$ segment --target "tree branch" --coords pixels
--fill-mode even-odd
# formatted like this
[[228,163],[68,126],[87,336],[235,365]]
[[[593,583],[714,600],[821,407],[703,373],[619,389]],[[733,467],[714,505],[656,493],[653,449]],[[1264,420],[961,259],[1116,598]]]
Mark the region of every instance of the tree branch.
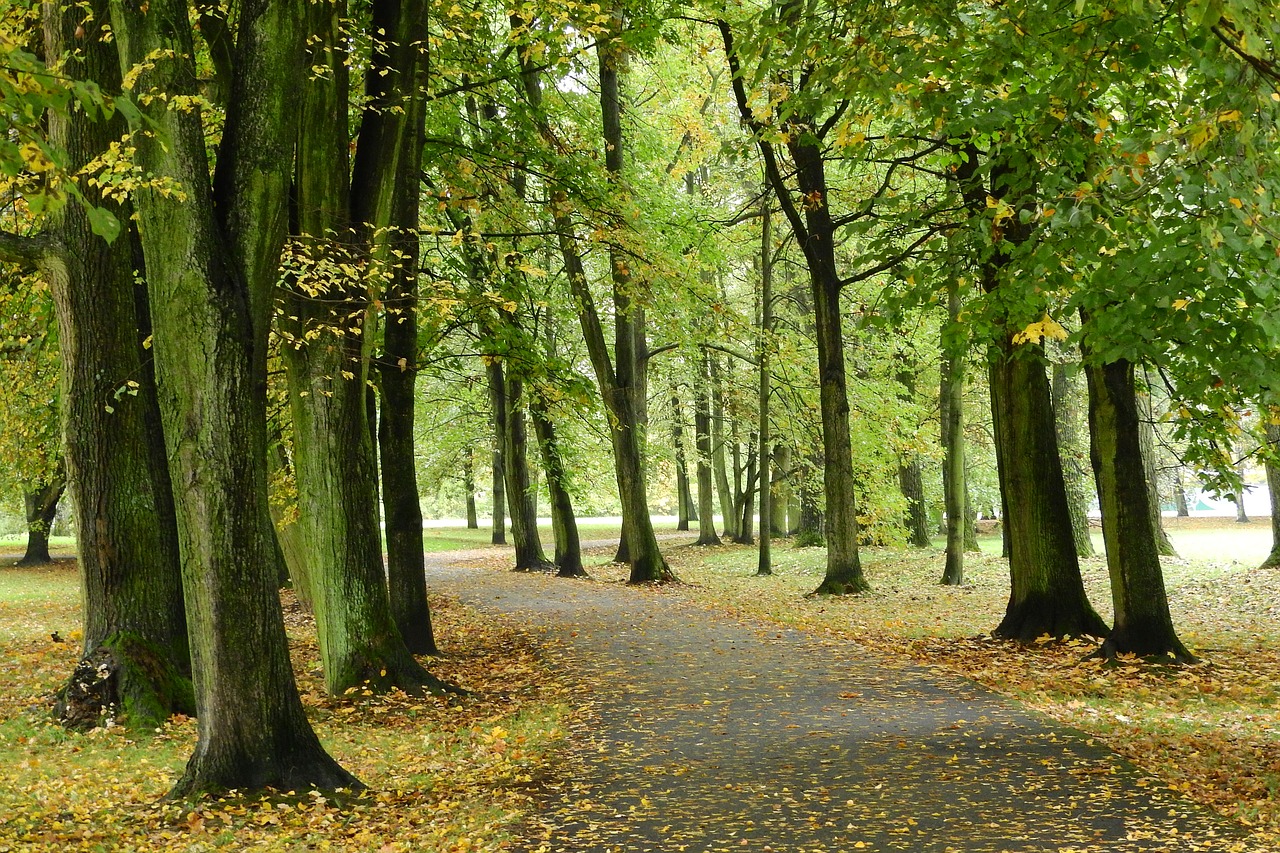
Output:
[[52,253],[54,245],[53,240],[43,233],[29,236],[15,234],[11,232],[0,230],[0,260],[20,265],[24,272],[33,270]]

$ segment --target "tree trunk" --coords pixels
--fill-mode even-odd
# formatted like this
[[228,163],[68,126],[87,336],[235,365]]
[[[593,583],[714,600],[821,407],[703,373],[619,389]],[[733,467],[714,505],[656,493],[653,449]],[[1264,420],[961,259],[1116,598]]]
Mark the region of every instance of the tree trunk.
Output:
[[545,400],[535,392],[530,404],[530,415],[533,422],[543,461],[550,500],[555,544],[555,563],[559,577],[584,577],[589,576],[582,563],[581,547],[571,495],[566,487],[566,477],[563,458],[557,439],[554,423],[551,419]]
[[908,506],[905,521],[908,532],[908,541],[911,546],[922,548],[931,544],[927,510],[925,503],[923,477],[919,456],[913,453],[911,460],[900,466],[898,472],[900,489],[907,501]]
[[530,479],[527,451],[528,442],[523,407],[524,385],[519,378],[508,373],[503,378],[501,365],[497,362],[490,368],[499,371],[498,383],[505,379],[504,441],[504,458],[507,490],[515,552],[515,571],[549,571],[554,565],[546,558],[539,538],[533,488]]
[[[411,693],[444,692],[448,687],[422,668],[407,647],[392,612],[382,554],[377,497],[377,471],[365,400],[368,376],[369,284],[355,273],[307,275],[304,269],[287,292],[289,321],[282,325],[291,338],[283,348],[295,439],[294,448],[302,532],[312,558],[315,577],[312,591],[327,691],[336,696],[357,685],[381,691],[397,687]],[[302,86],[301,117],[295,184],[297,245],[304,262],[326,269],[358,269],[382,253],[371,235],[390,222],[401,153],[389,140],[404,131],[405,111],[369,108],[362,118],[356,146],[355,185],[349,184],[348,92],[346,44],[337,28],[343,6],[323,3],[308,6],[310,66],[326,68],[326,74],[307,75]],[[413,80],[400,78],[398,85],[413,86]],[[370,90],[371,105],[380,97]],[[380,159],[380,169],[368,163]]]
[[1170,615],[1159,557],[1156,526],[1149,509],[1149,483],[1144,473],[1138,402],[1135,390],[1133,365],[1125,360],[1086,366],[1089,394],[1091,453],[1102,511],[1102,521],[1116,622],[1099,651],[1105,658],[1126,653],[1190,662],[1195,660],[1176,635]]
[[735,543],[747,545],[753,544],[754,538],[755,495],[758,481],[756,435],[752,434],[748,440],[747,455],[742,485],[736,505],[736,511],[738,519],[738,533],[734,538]]
[[[358,782],[326,754],[307,721],[293,678],[276,586],[279,554],[270,528],[265,471],[265,361],[267,316],[284,221],[287,154],[295,138],[284,99],[301,75],[296,53],[302,42],[298,8],[278,0],[253,0],[241,5],[236,77],[218,163],[222,191],[216,216],[208,175],[206,139],[198,110],[168,110],[160,99],[146,106],[154,135],[138,135],[137,164],[146,172],[182,186],[183,198],[144,185],[134,195],[153,313],[155,363],[176,512],[199,723],[196,749],[172,794],[184,797],[210,790],[276,788],[286,790],[359,786]],[[146,67],[138,86],[190,98],[198,94],[190,30],[172,23],[187,21],[187,8],[174,0],[156,0],[148,7],[112,1],[111,22],[123,69]],[[255,263],[258,257],[271,257],[271,266]]]
[[[125,230],[111,245],[94,234],[82,207],[71,202],[60,210],[52,225],[59,250],[41,266],[53,294],[59,330],[65,463],[76,521],[84,630],[81,661],[93,660],[93,690],[76,690],[89,681],[79,666],[61,690],[55,714],[69,728],[95,727],[113,704],[119,718],[140,728],[153,728],[173,713],[195,713],[176,523],[150,353],[143,353],[142,341],[150,332],[145,295],[133,283],[140,260],[126,204],[114,209]],[[79,110],[50,113],[49,132],[54,145],[65,151],[72,173],[103,152],[127,131],[122,116],[95,122]],[[106,94],[120,91],[120,62],[115,47],[102,39],[101,22],[110,19],[107,2],[90,3],[91,17],[76,59],[66,66],[68,75],[97,82]],[[85,15],[50,4],[43,9],[46,56],[61,56]],[[103,204],[99,189],[84,183],[81,189],[90,204]],[[98,678],[96,665],[106,657],[109,678]]]
[[711,436],[712,444],[711,461],[722,518],[723,535],[732,540],[738,536],[738,515],[735,508],[734,493],[729,481],[725,431],[724,391],[719,360],[708,352],[703,351],[709,371],[711,398]]
[[1157,448],[1152,401],[1150,393],[1142,393],[1139,398],[1140,410],[1139,437],[1142,456],[1144,477],[1146,478],[1149,509],[1155,529],[1157,548],[1160,556],[1177,557],[1177,553],[1163,526],[1163,517],[1159,492],[1159,481],[1157,459]]
[[772,536],[776,538],[789,535],[788,513],[792,502],[791,458],[792,454],[790,446],[786,444],[775,444],[771,474],[770,527]]
[[676,471],[677,513],[677,530],[686,531],[690,530],[690,521],[696,518],[697,513],[694,507],[690,490],[684,443],[683,411],[678,394],[672,394],[672,437]]
[[476,501],[474,471],[474,450],[472,446],[468,446],[464,452],[463,464],[464,478],[466,525],[467,529],[479,529]]
[[1043,636],[1104,636],[1107,628],[1087,600],[1076,555],[1059,453],[1057,449],[1049,387],[1040,345],[1025,344],[1015,348],[1008,333],[1000,344],[993,348],[990,371],[997,449],[1005,514],[1004,523],[1010,548],[1011,593],[1004,619],[993,633],[997,636],[1028,641]]
[[1052,366],[1051,394],[1057,440],[1061,456],[1074,542],[1079,557],[1086,558],[1095,556],[1089,527],[1088,508],[1093,491],[1088,469],[1087,454],[1079,428],[1080,417],[1079,402],[1082,390],[1078,379],[1079,366],[1056,362]]
[[1175,499],[1177,516],[1182,518],[1189,517],[1189,509],[1182,469],[1179,465],[1176,472],[1175,493]]
[[63,463],[59,461],[57,468],[48,481],[23,492],[27,531],[27,545],[24,555],[15,565],[22,566],[46,565],[51,562],[49,547],[50,532],[59,501],[67,485],[63,469]]
[[790,146],[796,166],[798,185],[802,197],[822,199],[820,203],[806,206],[805,217],[809,239],[803,243],[810,274],[816,329],[824,456],[824,478],[827,560],[824,579],[814,592],[818,594],[842,594],[863,592],[870,587],[863,574],[858,551],[858,528],[855,484],[853,471],[840,299],[841,285],[835,259],[835,230],[827,203],[827,188],[821,151],[816,145],[793,142]]
[[[383,401],[378,436],[387,555],[387,583],[392,615],[409,651],[415,654],[438,654],[426,589],[423,526],[415,453],[415,389],[418,367],[418,297],[420,173],[424,114],[420,97],[412,97],[399,157],[387,239],[394,245],[394,257],[384,298],[383,350],[377,382]],[[425,78],[425,66],[416,50],[392,65],[395,73]],[[388,3],[375,4],[376,27],[396,26],[398,20],[386,20],[396,7]],[[397,43],[390,47],[397,52],[403,48]],[[416,26],[412,18],[404,23]]]
[[1271,525],[1273,540],[1273,546],[1270,553],[1260,568],[1271,568],[1280,567],[1280,465],[1273,456],[1280,450],[1280,424],[1274,423],[1275,413],[1269,413],[1263,416],[1266,420],[1265,433],[1268,446],[1264,459],[1271,506]]
[[[949,340],[944,336],[944,357],[939,398],[940,408],[940,435],[944,450],[943,480],[946,547],[942,584],[958,586],[964,584],[964,563],[966,523],[972,524],[969,506],[965,458],[966,452],[964,434],[963,395],[965,380],[965,349],[955,340]],[[948,281],[948,321],[953,334],[960,329],[961,301],[958,282],[953,278]],[[967,333],[964,340],[967,345]]]
[[[623,515],[622,538],[631,567],[630,583],[661,582],[675,579],[659,549],[649,513],[645,475],[644,436],[646,397],[646,366],[645,320],[643,306],[631,296],[635,288],[629,272],[628,259],[611,244],[609,252],[615,324],[613,361],[610,365],[601,334],[586,329],[584,324],[599,325],[598,316],[581,315],[605,404],[615,422],[611,432]],[[614,182],[621,182],[624,160],[622,117],[619,72],[624,59],[623,46],[616,34],[606,34],[597,45],[605,168]],[[584,303],[585,279],[579,279],[577,296]]]
[[[758,405],[760,541],[758,552],[757,575],[772,575],[771,550],[772,503],[770,465],[773,453],[770,425],[771,363],[773,324],[773,245],[769,203],[766,195],[761,207],[761,239],[760,262],[761,278],[758,356]],[[749,513],[744,519],[744,527],[751,522]]]
[[713,450],[710,376],[708,372],[709,360],[706,351],[702,349],[697,357],[694,399],[695,441],[697,455],[697,465],[699,537],[696,545],[720,545],[720,538],[716,531],[714,516],[714,493],[712,464]]
[[490,393],[493,411],[494,447],[492,454],[492,499],[491,544],[506,545],[506,468],[504,454],[506,424],[502,413],[505,411],[505,391],[495,391],[491,370],[490,373]]

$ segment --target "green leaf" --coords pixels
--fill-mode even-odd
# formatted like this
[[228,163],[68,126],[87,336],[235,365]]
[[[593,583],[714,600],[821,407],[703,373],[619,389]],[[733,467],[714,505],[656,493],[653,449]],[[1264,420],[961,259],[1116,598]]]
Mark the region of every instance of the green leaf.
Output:
[[112,243],[119,235],[122,229],[121,224],[116,216],[105,208],[86,205],[85,209],[92,231],[103,238],[108,243]]

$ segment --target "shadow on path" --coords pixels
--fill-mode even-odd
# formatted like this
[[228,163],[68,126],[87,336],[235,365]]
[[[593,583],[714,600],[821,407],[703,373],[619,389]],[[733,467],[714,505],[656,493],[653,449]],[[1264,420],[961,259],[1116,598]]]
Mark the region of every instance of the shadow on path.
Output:
[[594,734],[568,765],[570,778],[552,780],[522,850],[639,853],[643,851],[833,853],[860,850],[974,853],[1028,851],[1229,851],[1246,849],[1224,822],[1139,772],[1082,734],[1056,726],[961,678],[883,657],[852,644],[733,618],[699,606],[685,590],[639,588],[458,566],[457,555],[434,555],[428,566],[428,586],[487,612],[503,613],[546,633],[547,648],[594,709]]

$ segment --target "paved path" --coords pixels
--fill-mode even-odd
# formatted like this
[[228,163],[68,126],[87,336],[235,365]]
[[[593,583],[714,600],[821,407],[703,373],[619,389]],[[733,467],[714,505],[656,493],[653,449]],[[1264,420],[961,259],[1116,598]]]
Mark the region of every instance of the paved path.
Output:
[[833,853],[858,850],[978,853],[989,851],[1107,852],[1244,850],[1218,819],[1147,778],[1081,734],[1048,723],[966,680],[872,654],[858,646],[721,615],[696,603],[696,590],[637,589],[598,581],[576,581],[452,565],[443,554],[428,569],[429,588],[545,631],[549,650],[596,710],[593,736],[545,793],[539,820],[523,850],[639,853],[643,851]]

